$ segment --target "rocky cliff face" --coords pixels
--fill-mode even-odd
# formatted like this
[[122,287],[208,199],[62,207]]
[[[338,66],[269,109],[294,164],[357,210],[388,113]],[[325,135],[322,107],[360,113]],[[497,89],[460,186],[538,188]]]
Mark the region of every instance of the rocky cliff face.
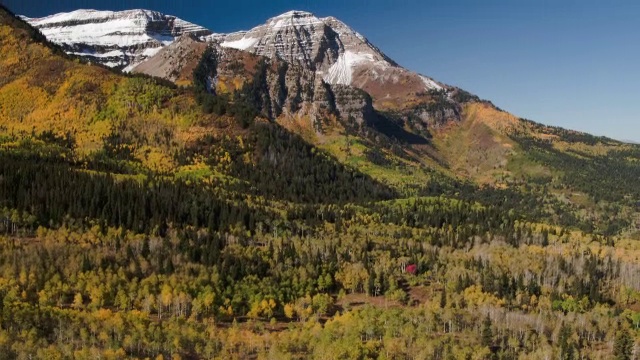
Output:
[[[277,119],[306,119],[306,125],[312,127],[318,132],[322,131],[322,121],[332,116],[343,121],[344,125],[360,127],[375,114],[370,96],[363,91],[348,85],[329,84],[315,72],[299,65],[292,65],[281,60],[266,60],[270,65],[263,77],[267,85],[270,102],[270,117]],[[265,57],[260,57],[263,62]]]
[[152,57],[132,69],[132,71],[165,78],[181,85],[189,85],[192,79],[193,71],[201,60],[207,48],[211,48],[212,58],[207,60],[211,70],[207,80],[210,84],[211,92],[222,94],[242,90],[245,85],[257,89],[261,98],[259,106],[263,115],[275,120],[298,120],[304,122],[299,124],[321,131],[320,122],[329,117],[333,117],[348,120],[359,126],[365,122],[366,118],[374,113],[370,96],[363,91],[348,85],[330,85],[316,72],[298,64],[292,64],[279,58],[271,58],[228,47],[222,47],[219,42],[211,39],[207,41],[191,36],[184,35],[171,44],[165,47]]
[[22,18],[38,29],[51,41],[62,46],[66,52],[83,56],[94,62],[108,66],[129,69],[134,65],[154,55],[163,47],[171,43],[178,37],[184,34],[192,34],[196,36],[204,36],[212,33],[207,29],[172,16],[149,10],[107,11],[85,10],[79,10],[68,13],[62,13],[40,18]]

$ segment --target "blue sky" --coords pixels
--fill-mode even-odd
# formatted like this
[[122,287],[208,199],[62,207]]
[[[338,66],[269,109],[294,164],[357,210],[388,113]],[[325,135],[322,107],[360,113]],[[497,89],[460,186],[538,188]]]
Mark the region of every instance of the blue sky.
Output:
[[449,84],[461,87],[518,116],[544,123],[640,143],[640,1],[487,0],[417,1],[402,0],[240,1],[83,0],[0,0],[16,13],[34,17],[81,8],[112,9],[147,8],[174,15],[209,28],[216,32],[227,32],[250,28],[263,22],[268,18],[292,9],[311,11],[318,16],[335,16],[361,33],[399,64]]

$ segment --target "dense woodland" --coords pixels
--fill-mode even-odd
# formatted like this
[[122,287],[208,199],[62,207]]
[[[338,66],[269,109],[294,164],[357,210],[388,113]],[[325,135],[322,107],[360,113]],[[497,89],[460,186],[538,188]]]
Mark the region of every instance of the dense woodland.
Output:
[[[404,187],[389,184],[346,163],[272,121],[266,111],[263,85],[258,79],[231,94],[213,94],[206,80],[212,73],[215,54],[208,50],[194,72],[194,88],[176,89],[154,79],[139,77],[122,79],[89,123],[107,124],[97,142],[88,142],[82,132],[39,129],[16,131],[10,122],[0,123],[0,359],[332,359],[636,359],[640,357],[640,247],[635,220],[640,197],[634,181],[640,176],[639,147],[624,147],[603,155],[588,149],[615,142],[522,121],[535,131],[553,134],[572,146],[565,152],[550,142],[521,130],[510,133],[527,163],[553,170],[509,180],[508,186],[482,186],[444,170],[428,169],[429,181]],[[407,170],[405,143],[370,129],[359,141],[391,140],[363,153],[368,162],[393,174]],[[439,92],[427,111],[454,111]],[[174,119],[205,130],[181,138]],[[0,35],[7,37],[6,19],[23,24],[0,9]],[[480,100],[461,90],[453,96],[461,102]],[[568,201],[565,192],[586,194],[583,203]],[[171,166],[150,167],[154,154]],[[265,63],[257,63],[256,80],[261,77]]]
[[[578,231],[578,227],[550,223],[537,196],[517,191],[475,188],[470,184],[452,182],[429,196],[401,199],[385,186],[342,165],[271,125],[254,124],[243,148],[255,156],[252,162],[229,161],[227,169],[239,182],[192,182],[150,173],[138,176],[90,170],[93,165],[78,160],[72,137],[45,133],[19,140],[21,145],[0,152],[0,227],[1,235],[2,347],[7,357],[74,358],[170,357],[179,358],[467,358],[601,358],[619,354],[623,360],[635,354],[634,335],[640,323],[640,312],[635,312],[640,278],[637,260],[616,256],[613,237]],[[187,159],[197,154],[213,162],[219,149],[227,149],[233,159],[243,158],[237,142],[207,137],[179,157]],[[281,164],[285,158],[297,163],[295,170]],[[304,185],[295,186],[296,168],[301,176]],[[4,144],[17,140],[6,135]],[[327,169],[315,176],[315,169]]]

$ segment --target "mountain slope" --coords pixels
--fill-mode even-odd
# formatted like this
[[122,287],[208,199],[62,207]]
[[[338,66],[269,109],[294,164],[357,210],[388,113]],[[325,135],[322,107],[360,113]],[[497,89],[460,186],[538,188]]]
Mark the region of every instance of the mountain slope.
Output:
[[[318,18],[307,12],[292,11],[268,20],[265,24],[245,32],[207,35],[189,34],[179,37],[156,55],[143,62],[133,70],[165,78],[183,85],[190,84],[192,70],[196,68],[206,49],[213,49],[214,71],[206,76],[216,94],[234,97],[236,93],[261,115],[297,133],[341,160],[399,188],[409,183],[419,189],[433,177],[424,173],[425,167],[480,184],[502,187],[519,186],[523,180],[550,177],[567,181],[577,186],[571,194],[557,184],[548,192],[555,200],[566,201],[574,207],[587,206],[604,227],[602,211],[594,200],[603,197],[579,182],[579,168],[561,168],[560,164],[575,164],[575,156],[619,156],[634,147],[603,139],[577,146],[564,132],[559,136],[548,136],[541,128],[532,126],[457,88],[427,83],[418,75],[400,67],[358,33],[334,18]],[[12,73],[21,71],[20,64],[9,64],[2,95],[9,105],[3,108],[4,115],[21,118],[22,122],[10,126],[27,131],[34,126],[78,133],[77,137],[82,149],[100,148],[101,139],[111,131],[105,122],[95,121],[111,114],[126,114],[122,106],[111,100],[107,110],[85,93],[87,89],[96,89],[99,99],[114,98],[109,86],[114,86],[112,77],[96,77],[96,81],[75,78],[86,69],[65,80],[69,65],[43,58],[30,60],[49,64],[47,70],[29,69],[29,82],[12,81]],[[528,139],[549,142],[555,152],[552,160],[540,163],[539,147],[532,147]],[[168,170],[177,164],[162,151],[155,150],[155,164]],[[633,202],[637,195],[632,191],[626,193],[624,221],[631,222]],[[627,183],[635,170],[624,165],[624,171],[611,172]],[[177,131],[178,139],[193,139],[192,130],[182,124],[184,131]],[[99,14],[75,14],[82,22],[100,18]],[[144,153],[148,148],[139,145],[134,152],[138,159],[148,158]],[[193,114],[181,120],[177,123],[194,124]],[[598,188],[610,180],[593,176],[600,181]],[[35,81],[43,81],[44,86],[29,87]],[[177,102],[184,108],[191,100],[185,99]],[[382,75],[404,73],[408,78]],[[69,17],[63,17],[69,27],[74,24]],[[66,89],[66,95],[56,90],[56,85]],[[175,149],[181,147],[185,140],[176,141]],[[165,120],[175,115],[164,111]],[[152,16],[155,12],[133,12]],[[585,222],[591,215],[581,214]],[[81,118],[90,119],[82,126]],[[186,27],[197,32],[199,27]],[[176,125],[164,125],[175,130]],[[621,193],[615,199],[625,199]],[[124,99],[131,95],[119,94]],[[136,87],[123,87],[132,91]]]
[[[272,104],[271,118],[300,133],[308,132],[310,126],[319,136],[310,135],[306,137],[345,160],[349,158],[342,149],[348,141],[342,136],[329,135],[332,126],[325,127],[325,135],[313,125],[332,115],[342,122],[352,116],[356,122],[344,124],[348,128],[354,125],[360,128],[361,136],[370,128],[389,137],[403,144],[403,153],[416,162],[426,164],[482,184],[506,186],[510,179],[526,177],[541,172],[548,174],[553,173],[550,169],[542,170],[538,164],[523,165],[522,155],[527,152],[518,145],[522,135],[563,144],[563,137],[549,137],[536,128],[460,89],[442,85],[428,87],[418,75],[400,67],[359,34],[335,18],[318,18],[308,12],[292,11],[270,19],[264,24],[247,31],[225,35],[217,34],[202,40],[212,41],[224,64],[239,63],[250,73],[256,58],[240,58],[228,55],[248,52],[272,59],[271,71],[266,72],[264,78]],[[333,101],[322,105],[335,111],[315,113],[312,109],[326,96],[314,94],[324,86]],[[382,75],[381,68],[389,74],[397,72],[408,74],[407,78],[396,83]],[[232,78],[239,72],[228,66],[215,81]],[[625,149],[627,145],[602,139],[612,150]],[[365,148],[358,154],[372,153],[375,144],[364,140]],[[280,77],[277,70],[284,60],[288,65]],[[365,97],[360,97],[352,88],[365,89]],[[254,81],[251,75],[243,78],[242,83]],[[363,61],[347,61],[352,54]],[[343,65],[349,68],[344,71],[333,72]],[[348,77],[350,86],[341,84]],[[375,93],[382,88],[387,94]],[[333,77],[329,75],[339,73],[345,75]],[[227,85],[217,90],[224,92]],[[308,119],[301,122],[294,119]],[[308,88],[303,93],[300,88]]]
[[133,66],[132,71],[136,73],[142,73],[157,77],[164,78],[177,84],[187,86],[191,85],[193,71],[196,65],[200,60],[207,46],[204,42],[200,41],[192,35],[188,34],[180,37],[175,41],[159,50],[155,55],[150,57],[147,61],[143,61],[139,64]]
[[[206,35],[195,33],[180,37],[169,46],[135,67],[134,71],[162,77],[183,85],[190,84],[192,71],[207,48],[214,49],[215,72],[209,74],[212,90],[219,94],[233,94],[248,86],[253,87],[252,104],[264,117],[276,121],[346,161],[355,150],[347,146],[349,135],[361,138],[363,148],[355,152],[361,156],[382,151],[388,159],[406,158],[414,166],[426,166],[482,184],[505,186],[513,179],[539,173],[558,174],[563,170],[544,170],[537,164],[522,165],[527,151],[521,148],[522,136],[552,142],[562,152],[573,151],[564,136],[549,137],[530,125],[460,89],[438,83],[401,67],[347,25],[332,17],[319,18],[308,12],[291,11],[267,20],[264,24],[250,30],[229,34],[214,34]],[[603,139],[595,142],[606,143],[606,151],[625,149],[629,146]],[[387,180],[396,176],[377,167],[376,174],[387,173]],[[585,144],[588,152],[592,151],[593,144]],[[367,161],[359,161],[365,167],[372,165]],[[15,108],[29,108],[24,104]]]

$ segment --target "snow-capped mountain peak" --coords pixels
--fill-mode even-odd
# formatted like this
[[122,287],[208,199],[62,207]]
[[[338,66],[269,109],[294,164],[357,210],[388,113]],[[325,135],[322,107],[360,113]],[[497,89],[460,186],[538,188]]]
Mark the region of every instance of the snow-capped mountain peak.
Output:
[[62,46],[67,52],[84,56],[96,62],[109,66],[131,67],[156,53],[161,47],[169,44],[182,34],[191,34],[202,36],[210,34],[209,30],[176,17],[155,11],[140,9],[121,11],[103,11],[87,9],[81,9],[66,13],[60,13],[41,18],[22,18],[33,26],[39,29],[49,40]]
[[286,12],[272,18],[273,19],[280,18],[301,17],[315,17],[315,15],[310,12],[305,11],[301,10],[291,10]]
[[380,67],[395,66],[395,64],[378,49],[369,43],[365,37],[334,17],[319,18],[310,12],[293,10],[271,18],[264,23],[250,30],[229,34],[223,37],[221,43],[222,47],[229,47],[252,52],[256,54],[271,57],[277,57],[291,63],[298,64],[322,74],[329,83],[347,84],[351,83],[351,69],[354,64],[367,63]]
[[297,26],[306,25],[319,22],[321,21],[313,14],[309,12],[296,10],[292,10],[279,15],[274,17],[267,20],[267,25],[274,27],[279,27],[293,25]]
[[388,84],[407,84],[405,92],[419,93],[443,87],[431,79],[411,72],[399,66],[363,36],[345,23],[332,16],[320,18],[309,12],[293,10],[268,19],[265,23],[247,31],[242,31],[225,35],[216,35],[216,39],[220,42],[221,46],[238,49],[273,58],[279,58],[313,71],[329,84],[353,85],[377,94]]

